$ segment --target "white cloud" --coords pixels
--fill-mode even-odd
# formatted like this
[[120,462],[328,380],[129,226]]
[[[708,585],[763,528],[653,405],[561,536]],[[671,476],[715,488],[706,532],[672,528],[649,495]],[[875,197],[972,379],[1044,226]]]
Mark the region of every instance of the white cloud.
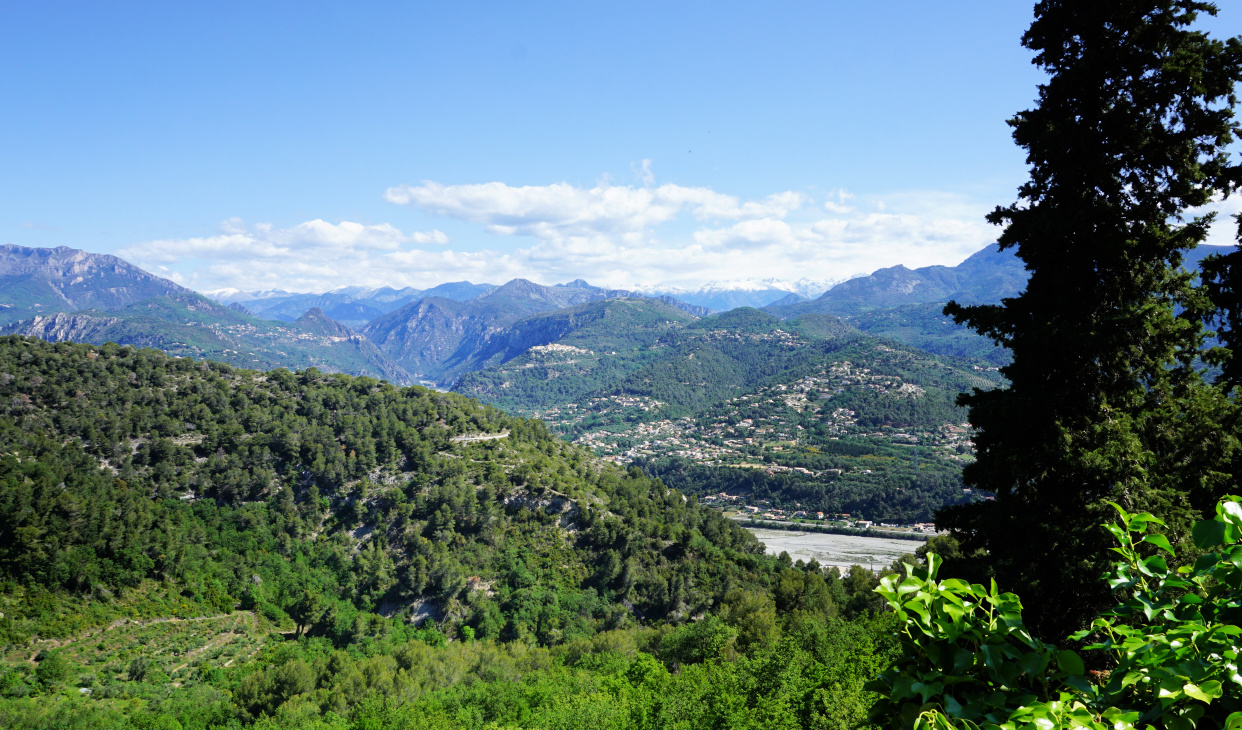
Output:
[[[391,225],[314,220],[288,228],[229,220],[215,236],[154,241],[133,246],[119,253],[140,265],[201,290],[224,288],[323,291],[343,285],[424,287],[461,279],[498,284],[518,276],[549,284],[581,277],[597,284],[618,287],[661,284],[691,286],[705,282],[758,278],[835,280],[893,265],[955,264],[996,239],[997,230],[983,222],[988,206],[958,194],[906,192],[878,197],[857,197],[842,189],[816,204],[806,194],[788,190],[749,201],[706,188],[674,185],[613,186],[603,182],[587,189],[564,183],[542,186],[511,186],[501,182],[455,185],[427,181],[388,189],[385,199],[426,213],[476,224],[480,234],[463,250],[438,230],[409,233]],[[649,162],[635,172],[650,183]]]
[[643,159],[639,168],[631,164],[631,170],[638,179],[642,182],[645,187],[654,184],[654,174],[651,168],[651,159]]
[[221,222],[219,235],[149,241],[124,248],[117,252],[123,258],[184,284],[206,290],[220,286],[234,286],[238,288],[311,287],[327,289],[340,284],[340,277],[360,276],[372,281],[382,270],[381,262],[387,257],[409,250],[410,246],[433,244],[444,246],[450,242],[448,236],[440,230],[416,231],[408,234],[387,223],[371,225],[348,221],[334,224],[318,219],[287,228],[279,228],[267,223],[250,224],[235,218]]
[[685,211],[698,220],[731,220],[762,217],[782,217],[804,205],[805,195],[790,191],[775,194],[758,201],[746,201],[705,188],[666,184],[655,187],[641,187],[598,185],[590,189],[579,188],[566,183],[538,186],[513,187],[501,182],[447,186],[433,181],[388,188],[384,198],[393,203],[412,206],[433,214],[484,224],[490,232],[502,235],[522,234],[546,239],[596,233],[620,233],[646,230],[672,220]]
[[1237,245],[1239,238],[1239,221],[1234,218],[1242,213],[1242,195],[1234,195],[1227,199],[1214,201],[1201,209],[1191,212],[1192,215],[1199,215],[1210,212],[1215,213],[1215,219],[1210,229],[1205,243],[1211,245]]

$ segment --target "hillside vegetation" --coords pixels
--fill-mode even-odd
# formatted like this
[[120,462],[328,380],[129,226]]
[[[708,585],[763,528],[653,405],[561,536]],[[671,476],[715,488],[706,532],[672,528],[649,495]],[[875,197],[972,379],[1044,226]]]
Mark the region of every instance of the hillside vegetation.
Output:
[[[0,678],[0,717],[7,727],[54,726],[71,718],[101,727],[164,717],[197,727],[278,716],[295,728],[311,716],[386,717],[377,727],[424,716],[457,725],[466,706],[482,720],[527,721],[535,715],[577,716],[561,703],[608,706],[619,727],[641,714],[741,717],[758,712],[779,693],[803,699],[824,691],[826,667],[840,666],[843,693],[809,714],[844,702],[857,719],[865,706],[862,684],[890,643],[881,625],[840,623],[878,608],[870,572],[841,573],[766,555],[750,533],[635,469],[625,471],[551,435],[541,422],[513,418],[458,395],[315,371],[263,373],[111,344],[100,347],[0,337],[0,635],[9,668]],[[741,706],[696,708],[707,682],[731,684]],[[793,660],[798,668],[778,690],[762,684],[766,666]],[[751,657],[741,664],[710,665],[671,678],[667,670],[715,658]],[[386,699],[397,695],[412,704],[398,714]],[[22,696],[75,696],[50,705]],[[495,706],[481,700],[490,691],[509,698]]]
[[[763,584],[772,566],[751,536],[643,475],[598,463],[584,452],[552,437],[540,422],[515,419],[455,395],[308,370],[296,375],[280,370],[264,374],[117,346],[54,345],[13,337],[0,339],[0,445],[4,452],[0,566],[17,584],[98,597],[152,580],[172,581],[199,607],[223,609],[244,598],[273,614],[294,610],[309,585],[324,599],[390,615],[423,609],[476,627],[480,636],[537,634],[544,642],[672,613],[696,613],[711,607],[728,585]],[[23,613],[6,613],[5,626],[21,635]],[[506,438],[469,442],[469,434],[507,434]],[[566,616],[554,607],[572,604]]]

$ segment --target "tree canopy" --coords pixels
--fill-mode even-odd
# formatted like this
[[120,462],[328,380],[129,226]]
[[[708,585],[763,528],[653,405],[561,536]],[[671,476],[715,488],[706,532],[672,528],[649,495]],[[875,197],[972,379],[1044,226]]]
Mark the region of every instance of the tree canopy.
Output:
[[1242,42],[1214,40],[1192,26],[1199,14],[1215,14],[1213,4],[1188,0],[1081,2],[1047,0],[1036,5],[1035,19],[1022,41],[1049,76],[1039,88],[1038,105],[1010,120],[1015,141],[1026,150],[1030,174],[1013,205],[996,209],[988,220],[1005,228],[999,246],[1014,249],[1031,273],[1025,292],[998,305],[946,307],[945,312],[1011,350],[1014,360],[1002,370],[1011,387],[963,397],[977,431],[978,461],[964,471],[967,484],[996,494],[995,501],[945,509],[939,520],[960,538],[969,557],[950,568],[980,578],[991,572],[1005,587],[1023,587],[1032,629],[1049,636],[1066,634],[1109,601],[1107,590],[1094,579],[1103,571],[1107,536],[1100,528],[1107,499],[1163,517],[1173,535],[1185,535],[1193,519],[1209,511],[1232,477],[1228,464],[1238,438],[1223,426],[1233,406],[1219,389],[1206,384],[1201,373],[1203,290],[1181,266],[1184,252],[1205,239],[1212,216],[1188,217],[1186,212],[1238,187],[1242,170],[1227,154],[1239,126],[1234,119],[1235,85],[1242,77]]

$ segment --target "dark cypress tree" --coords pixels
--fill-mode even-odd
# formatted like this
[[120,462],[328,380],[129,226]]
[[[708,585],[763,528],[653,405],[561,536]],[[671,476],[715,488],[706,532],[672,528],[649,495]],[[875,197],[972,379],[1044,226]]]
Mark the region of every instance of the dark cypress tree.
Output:
[[1020,188],[1018,203],[993,211],[988,221],[1006,226],[999,245],[1015,249],[1031,274],[1025,293],[995,306],[948,305],[944,311],[1011,350],[1013,362],[1004,369],[1010,388],[962,396],[977,434],[978,460],[965,469],[967,485],[992,493],[995,500],[943,510],[937,523],[952,530],[967,556],[954,562],[958,573],[977,580],[992,575],[1003,588],[1021,593],[1031,625],[1045,638],[1060,639],[1111,601],[1099,578],[1108,559],[1109,535],[1098,526],[1112,517],[1106,499],[1164,517],[1177,537],[1232,484],[1227,463],[1237,443],[1222,424],[1232,407],[1220,390],[1205,384],[1195,364],[1204,340],[1198,316],[1208,306],[1203,291],[1181,265],[1183,253],[1204,239],[1211,217],[1186,218],[1185,211],[1236,189],[1242,175],[1225,150],[1238,128],[1233,117],[1235,83],[1242,78],[1242,41],[1220,42],[1191,27],[1199,13],[1216,14],[1215,5],[1187,0],[1050,0],[1036,4],[1034,21],[1022,40],[1049,77],[1039,89],[1038,106],[1011,119],[1015,141],[1028,152],[1030,179]]

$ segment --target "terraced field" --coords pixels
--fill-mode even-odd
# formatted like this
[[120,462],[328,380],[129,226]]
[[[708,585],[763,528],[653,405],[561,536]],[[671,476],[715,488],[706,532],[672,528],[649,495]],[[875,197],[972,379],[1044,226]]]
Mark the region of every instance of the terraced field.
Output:
[[78,686],[89,689],[97,682],[105,685],[114,680],[138,680],[180,686],[195,675],[244,663],[254,656],[274,629],[271,624],[249,611],[238,611],[230,614],[191,618],[164,618],[145,620],[120,619],[102,628],[92,629],[67,639],[34,640],[28,644],[10,648],[3,661],[8,665],[33,664],[47,652],[56,651],[69,661],[92,669],[93,677],[81,676]]

